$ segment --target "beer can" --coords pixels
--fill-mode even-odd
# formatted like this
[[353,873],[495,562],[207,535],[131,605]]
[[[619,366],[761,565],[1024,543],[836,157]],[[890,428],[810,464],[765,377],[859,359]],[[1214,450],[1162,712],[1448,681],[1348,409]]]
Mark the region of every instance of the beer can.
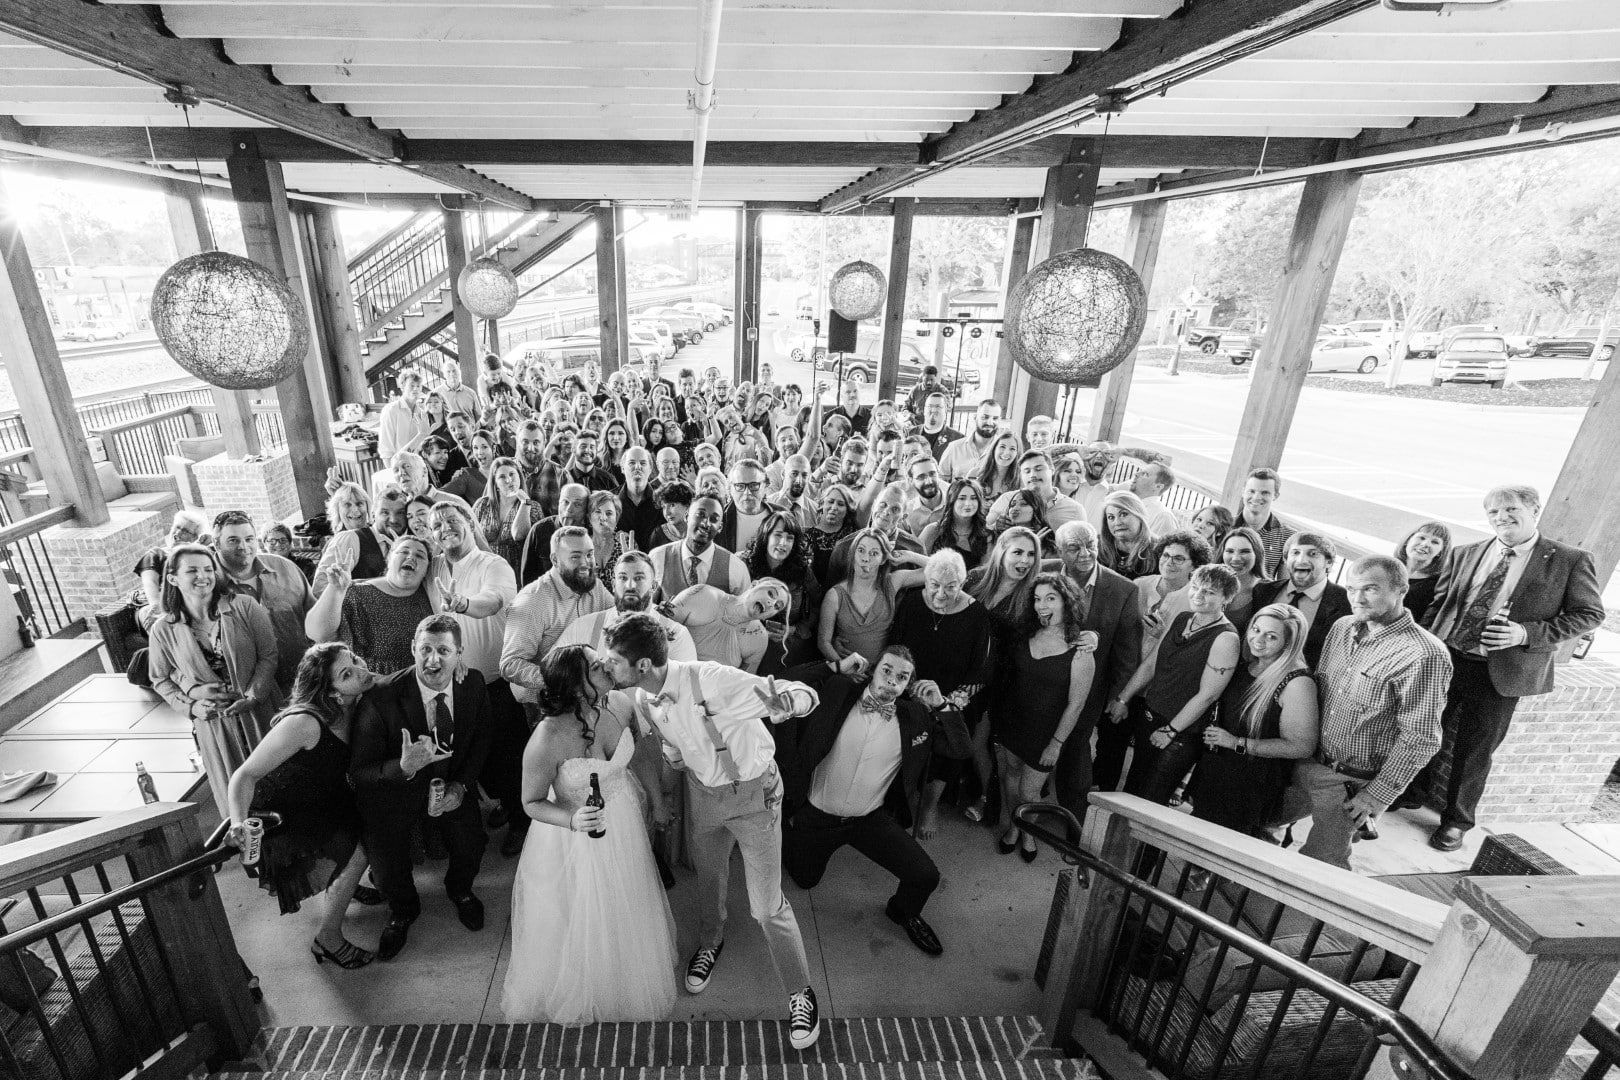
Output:
[[442,778],[435,778],[430,783],[430,799],[428,812],[430,816],[438,816],[442,813],[446,792],[446,784]]
[[261,858],[264,827],[262,820],[257,817],[247,817],[243,823],[244,838],[241,859],[244,866],[256,866]]

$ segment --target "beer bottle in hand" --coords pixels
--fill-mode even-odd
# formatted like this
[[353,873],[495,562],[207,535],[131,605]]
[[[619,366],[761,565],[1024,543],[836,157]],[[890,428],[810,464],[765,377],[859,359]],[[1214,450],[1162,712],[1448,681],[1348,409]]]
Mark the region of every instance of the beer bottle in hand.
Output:
[[[605,801],[600,788],[598,774],[592,772],[589,780],[590,792],[585,801],[585,806],[605,810]],[[599,827],[587,834],[592,838],[602,838],[605,834],[605,827]]]

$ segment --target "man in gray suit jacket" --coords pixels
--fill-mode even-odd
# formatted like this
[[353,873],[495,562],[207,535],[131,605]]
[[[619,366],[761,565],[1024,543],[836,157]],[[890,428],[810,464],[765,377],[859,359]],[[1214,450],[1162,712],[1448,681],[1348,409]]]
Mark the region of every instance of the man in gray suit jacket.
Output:
[[[1494,751],[1504,739],[1520,697],[1545,694],[1554,688],[1555,647],[1600,625],[1605,613],[1591,554],[1540,535],[1536,529],[1542,504],[1535,488],[1515,485],[1492,488],[1483,502],[1495,539],[1456,548],[1449,554],[1439,574],[1435,597],[1422,623],[1449,647],[1454,667],[1444,721],[1451,762],[1440,826],[1429,839],[1432,847],[1448,851],[1460,848],[1464,832],[1475,824],[1475,812],[1489,776]],[[1402,803],[1415,806],[1426,793],[1435,794],[1431,768],[1425,768]]]

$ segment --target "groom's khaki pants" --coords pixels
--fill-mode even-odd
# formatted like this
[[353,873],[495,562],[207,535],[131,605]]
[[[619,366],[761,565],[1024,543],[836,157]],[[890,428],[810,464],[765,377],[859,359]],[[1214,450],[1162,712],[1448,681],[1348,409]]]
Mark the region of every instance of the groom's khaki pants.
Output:
[[737,845],[742,853],[751,913],[764,931],[772,961],[785,992],[794,993],[810,984],[806,955],[797,922],[781,888],[781,847],[782,785],[775,764],[755,779],[709,788],[688,777],[688,787],[692,856],[699,880],[699,947],[715,947],[723,941],[731,851]]

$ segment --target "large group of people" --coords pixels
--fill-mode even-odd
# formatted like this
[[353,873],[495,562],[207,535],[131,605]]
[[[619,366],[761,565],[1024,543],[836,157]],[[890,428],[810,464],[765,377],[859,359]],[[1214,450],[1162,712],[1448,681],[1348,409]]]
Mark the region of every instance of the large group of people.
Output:
[[[475,884],[493,830],[503,857],[518,857],[505,1007],[509,1019],[579,1021],[662,1017],[676,995],[675,931],[664,893],[679,860],[696,870],[698,941],[681,977],[688,993],[702,993],[721,964],[731,852],[740,848],[750,907],[786,996],[794,1046],[815,1042],[820,1016],[783,874],[811,889],[847,844],[898,879],[885,913],[925,954],[944,950],[923,911],[940,878],[942,816],[950,805],[989,830],[999,851],[1033,863],[1040,849],[1011,819],[1016,805],[1046,797],[1083,816],[1089,791],[1118,789],[1281,844],[1293,822],[1311,819],[1303,853],[1343,867],[1385,810],[1432,801],[1443,808],[1434,846],[1460,845],[1519,697],[1548,692],[1554,646],[1594,628],[1604,616],[1589,554],[1538,534],[1539,496],[1508,485],[1484,497],[1493,540],[1454,548],[1444,524],[1423,524],[1389,556],[1359,557],[1336,585],[1334,540],[1279,521],[1280,476],[1255,469],[1236,507],[1175,508],[1170,464],[1148,453],[1122,469],[1110,444],[1060,444],[1050,417],[1011,429],[995,400],[979,401],[960,433],[949,427],[954,402],[931,367],[904,400],[863,405],[855,388],[777,386],[767,364],[751,384],[708,372],[508,370],[491,356],[474,389],[451,363],[438,380],[408,370],[379,420],[384,468],[366,485],[329,478],[328,537],[306,574],[237,510],[208,523],[187,515],[139,565],[154,687],[191,717],[218,808],[240,835],[249,817],[271,820],[257,874],[285,911],[324,891],[326,912],[311,951],[346,968],[400,955],[420,908],[412,862],[445,858],[444,893],[469,931],[485,923]],[[389,920],[374,951],[343,938],[343,910],[354,900],[388,905]],[[1451,763],[1442,783],[1430,763],[1445,743]]]

